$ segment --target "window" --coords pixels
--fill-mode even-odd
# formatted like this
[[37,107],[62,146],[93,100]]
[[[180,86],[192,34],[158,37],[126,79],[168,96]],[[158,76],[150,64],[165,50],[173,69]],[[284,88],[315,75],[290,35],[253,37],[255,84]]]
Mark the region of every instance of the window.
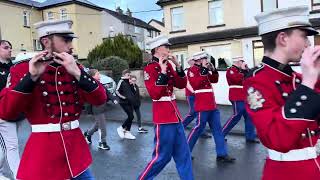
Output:
[[26,11],[23,11],[23,23],[24,27],[30,27],[30,12]]
[[226,70],[230,65],[231,67],[231,44],[220,44],[222,45],[217,45],[205,47],[200,48],[202,49],[202,50],[207,52],[212,57],[210,61],[214,64],[217,69],[222,70]]
[[277,8],[278,8],[278,0],[261,0],[261,12],[264,12],[273,10]]
[[320,0],[311,0],[312,6],[312,10],[319,10],[320,8]]
[[257,40],[252,42],[253,46],[253,52],[254,66],[255,66],[261,63],[264,53],[264,49],[263,44],[261,40]]
[[312,0],[312,5],[320,5],[320,0]]
[[65,9],[61,9],[60,12],[60,18],[61,20],[65,20],[69,18],[68,17],[67,10]]
[[42,49],[42,47],[39,40],[33,40],[33,43],[34,51],[41,51]]
[[223,10],[223,1],[221,0],[211,0],[213,1],[209,1],[209,24],[212,25],[219,25],[224,23]]
[[314,38],[314,45],[317,46],[315,45],[320,45],[320,35],[315,35]]
[[49,11],[47,14],[47,20],[53,20],[54,19],[53,12]]
[[176,8],[172,8],[171,11],[171,19],[172,31],[175,31],[184,30],[184,16],[183,7],[178,7]]
[[185,68],[187,64],[186,60],[187,56],[187,52],[185,51],[180,51],[178,52],[174,52],[173,55],[176,56],[177,59],[179,63],[182,67],[184,70],[184,66]]
[[142,28],[135,26],[134,25],[134,30],[136,34],[141,34],[142,30]]

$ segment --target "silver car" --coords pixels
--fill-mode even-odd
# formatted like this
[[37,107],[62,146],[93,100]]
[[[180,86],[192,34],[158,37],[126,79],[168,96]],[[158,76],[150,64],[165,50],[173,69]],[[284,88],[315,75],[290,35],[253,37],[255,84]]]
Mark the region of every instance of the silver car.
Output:
[[106,75],[102,74],[100,74],[100,79],[101,85],[102,83],[104,87],[105,86],[111,94],[114,94],[115,93],[116,85],[115,81],[110,77]]
[[[100,71],[100,83],[105,87],[108,89],[109,93],[114,94],[115,92],[116,86],[116,82],[110,77],[104,74],[102,74],[104,73]],[[87,72],[89,71],[89,68],[84,67],[84,71]]]

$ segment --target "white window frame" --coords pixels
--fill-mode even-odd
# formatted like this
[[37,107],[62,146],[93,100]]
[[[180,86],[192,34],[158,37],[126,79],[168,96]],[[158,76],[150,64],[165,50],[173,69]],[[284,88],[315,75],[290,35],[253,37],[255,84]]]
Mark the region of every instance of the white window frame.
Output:
[[208,9],[209,15],[209,25],[219,25],[224,24],[224,15],[223,0],[211,0],[208,2],[208,6],[209,10]]
[[319,10],[320,8],[320,0],[311,0],[311,4],[312,10]]
[[[261,2],[261,12],[267,12],[278,8],[278,0],[260,0]],[[273,3],[273,7],[267,7],[265,2],[270,2],[268,3],[272,2]]]
[[24,27],[30,27],[30,12],[26,10],[24,11],[23,12],[23,23]]
[[176,57],[178,62],[182,67],[184,70],[184,67],[188,66],[187,65],[187,61],[186,63],[187,59],[187,51],[179,51],[171,53]]
[[[52,11],[48,11],[50,12],[47,12],[47,20],[54,20],[54,13]],[[49,16],[50,15],[52,16]]]
[[137,26],[134,26],[134,32],[137,34],[141,34],[142,30],[142,28]]
[[34,50],[37,51],[41,51],[42,49],[42,47],[39,40],[34,39],[33,44],[34,42]]
[[252,43],[253,54],[254,66],[255,66],[261,63],[262,59],[264,55],[264,47],[261,40],[253,40]]
[[68,18],[67,9],[63,8],[64,9],[60,9],[60,19],[63,20],[67,20]]
[[232,57],[231,43],[227,43],[223,44],[220,44],[208,46],[202,47],[201,48],[202,51],[205,51],[215,59],[215,67],[219,70],[224,70],[227,68],[223,67],[219,67],[219,61],[218,63],[219,58],[223,58],[225,60],[225,64],[226,64],[228,68],[231,64],[231,55]]
[[[183,6],[178,6],[180,7],[175,7],[170,9],[171,17],[171,30],[174,31],[185,30],[185,24],[184,11]],[[176,21],[178,19],[180,18],[181,21],[179,25]],[[177,18],[176,20],[174,19]]]

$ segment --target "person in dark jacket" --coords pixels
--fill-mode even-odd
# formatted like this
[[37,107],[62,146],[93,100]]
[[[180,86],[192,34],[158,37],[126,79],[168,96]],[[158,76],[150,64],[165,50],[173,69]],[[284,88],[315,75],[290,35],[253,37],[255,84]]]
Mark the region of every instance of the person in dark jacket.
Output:
[[129,81],[131,72],[127,69],[122,72],[122,76],[119,82],[118,83],[116,90],[116,94],[119,98],[119,103],[127,115],[128,116],[124,123],[119,127],[117,129],[118,135],[122,138],[133,140],[137,138],[135,136],[131,134],[130,129],[131,131],[132,122],[134,118],[133,111],[133,106],[136,105],[134,93],[132,91],[131,86]]
[[[110,150],[110,146],[107,144],[106,137],[106,119],[105,114],[106,108],[106,104],[101,104],[103,105],[96,106],[92,106],[92,111],[95,121],[91,128],[87,130],[84,134],[85,138],[89,145],[90,144],[92,143],[91,136],[96,132],[99,130],[100,130],[100,141],[98,147],[100,149],[106,150]],[[98,70],[96,69],[90,69],[88,72],[88,74],[98,81],[100,81],[100,74]],[[109,97],[107,92],[107,96],[109,99],[110,95]]]
[[141,121],[141,117],[140,106],[141,106],[140,93],[138,85],[136,84],[137,78],[135,75],[131,75],[129,80],[131,87],[131,89],[134,95],[134,101],[133,108],[136,113],[137,117],[138,127],[138,133],[148,133],[148,130],[143,128],[142,125]]

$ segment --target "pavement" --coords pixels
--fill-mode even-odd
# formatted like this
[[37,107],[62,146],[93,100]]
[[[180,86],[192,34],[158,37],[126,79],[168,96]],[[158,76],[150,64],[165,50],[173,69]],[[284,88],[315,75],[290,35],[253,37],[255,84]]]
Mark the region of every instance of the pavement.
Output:
[[[117,134],[116,128],[120,126],[123,119],[125,119],[125,115],[119,105],[108,105],[107,118],[107,143],[112,147],[110,151],[101,150],[97,148],[99,137],[98,133],[93,135],[93,142],[90,146],[93,159],[93,163],[90,168],[95,176],[96,180],[135,180],[151,159],[154,145],[153,140],[154,136],[152,123],[151,100],[143,100],[141,109],[144,125],[150,132],[146,134],[141,134],[137,133],[137,126],[134,122],[132,129],[132,133],[138,138],[135,140],[121,140]],[[239,122],[242,123],[234,130],[232,135],[228,136],[227,144],[230,155],[237,158],[235,164],[217,164],[215,160],[216,156],[215,149],[215,145],[212,138],[204,139],[200,138],[196,145],[192,154],[195,158],[193,161],[193,172],[196,180],[209,180],[213,179],[236,180],[256,180],[261,179],[262,170],[266,155],[266,151],[261,144],[246,144],[241,131],[243,122]],[[176,180],[180,179],[177,173],[173,159],[155,179],[158,180]],[[30,132],[30,126],[25,120],[19,124],[19,149],[22,154],[23,149]],[[80,128],[84,131],[92,125],[94,118],[90,115],[82,115],[80,122]],[[223,123],[232,114],[230,106],[219,106]],[[179,101],[178,105],[182,114],[185,115],[188,111],[188,107],[187,102]]]

